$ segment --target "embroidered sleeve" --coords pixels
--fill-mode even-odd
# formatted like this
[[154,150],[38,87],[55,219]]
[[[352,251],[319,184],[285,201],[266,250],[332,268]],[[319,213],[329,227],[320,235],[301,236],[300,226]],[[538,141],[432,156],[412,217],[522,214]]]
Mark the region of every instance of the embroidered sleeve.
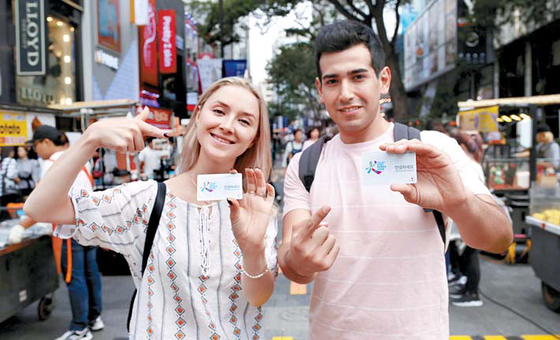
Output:
[[157,183],[153,181],[140,181],[115,187],[104,191],[92,192],[83,188],[73,187],[69,194],[74,206],[76,221],[76,225],[59,226],[54,230],[54,235],[63,238],[73,237],[79,243],[86,246],[93,245],[109,249],[127,256],[133,252],[142,253],[149,218],[157,192]]

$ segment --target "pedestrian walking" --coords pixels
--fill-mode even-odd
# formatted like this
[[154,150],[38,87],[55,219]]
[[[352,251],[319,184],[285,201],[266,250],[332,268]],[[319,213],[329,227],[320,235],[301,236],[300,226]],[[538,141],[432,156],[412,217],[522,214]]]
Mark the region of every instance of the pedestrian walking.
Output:
[[19,186],[21,193],[24,198],[28,196],[34,188],[40,177],[41,169],[40,165],[37,159],[32,159],[28,157],[29,153],[28,149],[22,145],[17,148],[17,162],[18,170]]
[[[85,164],[96,148],[103,147],[122,152],[139,152],[144,146],[143,137],[167,138],[166,132],[146,123],[149,112],[146,107],[135,119],[108,119],[91,125],[48,174],[26,202],[25,211],[34,218],[62,224],[77,221],[76,227],[58,227],[54,234],[72,238],[84,245],[99,245],[123,254],[129,264],[137,292],[131,314],[129,336],[133,339],[252,339],[265,337],[262,331],[263,315],[260,308],[273,293],[276,269],[276,225],[273,187],[265,183],[271,168],[268,115],[264,99],[255,87],[242,78],[224,78],[211,85],[201,96],[188,126],[183,145],[181,164],[182,173],[164,182],[165,196],[157,196],[162,187],[153,180],[134,182],[99,192],[74,187],[69,196],[64,193],[71,188],[65,179],[75,177],[81,164]],[[197,175],[229,172],[244,172],[244,198],[211,202],[197,201]],[[163,198],[161,214],[153,239],[153,246],[146,249],[147,233],[157,197]],[[147,266],[142,270],[144,259]]]
[[[384,52],[379,39],[368,26],[353,21],[342,21],[321,28],[315,43],[315,52],[318,75],[316,83],[321,101],[340,132],[325,144],[320,140],[303,152],[295,155],[288,167],[285,182],[283,238],[278,257],[283,274],[291,280],[300,283],[314,282],[310,308],[310,339],[390,339],[441,340],[449,338],[448,311],[448,295],[444,255],[449,217],[455,221],[466,243],[473,247],[497,253],[507,249],[512,240],[511,225],[492,199],[488,190],[471,169],[467,157],[454,140],[438,132],[413,130],[405,126],[387,122],[379,113],[379,95],[388,93],[391,81],[391,70],[384,64]],[[372,186],[365,183],[368,168],[363,163],[372,151],[384,151],[389,154],[416,153],[417,180],[415,184],[387,184]],[[314,174],[306,172],[311,166],[311,154],[317,162]],[[410,140],[398,131],[417,135],[421,140]],[[300,163],[306,164],[300,177]],[[434,209],[440,213],[427,212],[423,209]],[[377,172],[370,171],[369,176],[376,176]]]

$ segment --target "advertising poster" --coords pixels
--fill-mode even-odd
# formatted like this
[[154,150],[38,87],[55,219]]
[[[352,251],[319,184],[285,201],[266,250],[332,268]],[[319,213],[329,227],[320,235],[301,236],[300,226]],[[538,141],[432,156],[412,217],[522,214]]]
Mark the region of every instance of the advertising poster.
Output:
[[121,50],[120,18],[119,13],[119,0],[98,0],[98,44],[120,54]]
[[198,64],[201,84],[201,93],[207,88],[214,82],[222,78],[222,59],[199,59],[197,63]]
[[11,146],[22,145],[28,140],[27,129],[26,114],[22,113],[9,112],[3,111],[5,112],[0,112],[0,146]]

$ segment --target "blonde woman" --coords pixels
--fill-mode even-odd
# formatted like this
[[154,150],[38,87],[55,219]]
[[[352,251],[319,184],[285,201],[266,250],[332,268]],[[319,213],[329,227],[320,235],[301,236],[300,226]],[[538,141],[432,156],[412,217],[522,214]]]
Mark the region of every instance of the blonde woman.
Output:
[[[134,339],[250,339],[263,336],[261,307],[273,293],[276,268],[276,228],[273,187],[265,182],[271,169],[270,150],[270,135],[266,105],[259,91],[242,78],[225,78],[214,83],[201,96],[186,132],[181,161],[182,173],[165,182],[167,191],[162,213],[145,272],[141,274],[142,251],[146,236],[145,232],[157,192],[156,181],[136,182],[100,192],[93,193],[70,187],[72,180],[98,147],[112,148],[120,152],[139,152],[144,146],[144,138],[148,136],[162,138],[167,136],[163,131],[145,123],[147,109],[134,119],[117,119],[105,120],[91,125],[78,142],[60,158],[28,199],[24,208],[28,215],[39,221],[77,225],[58,227],[54,233],[63,237],[72,237],[82,244],[97,245],[122,253],[128,261],[138,293],[134,303],[129,336]],[[245,191],[242,201],[197,202],[196,179],[199,174],[227,173],[234,171],[243,172]]]

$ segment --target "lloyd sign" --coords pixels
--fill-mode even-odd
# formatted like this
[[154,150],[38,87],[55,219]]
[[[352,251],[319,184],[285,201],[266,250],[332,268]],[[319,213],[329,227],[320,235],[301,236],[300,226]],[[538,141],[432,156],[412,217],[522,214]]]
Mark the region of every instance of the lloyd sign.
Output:
[[17,75],[44,75],[46,70],[45,61],[45,45],[44,0],[16,0],[15,4],[16,28],[17,64]]
[[158,13],[158,20],[159,50],[160,72],[166,74],[171,73],[175,73],[177,68],[176,65],[176,35],[175,10],[160,10]]

